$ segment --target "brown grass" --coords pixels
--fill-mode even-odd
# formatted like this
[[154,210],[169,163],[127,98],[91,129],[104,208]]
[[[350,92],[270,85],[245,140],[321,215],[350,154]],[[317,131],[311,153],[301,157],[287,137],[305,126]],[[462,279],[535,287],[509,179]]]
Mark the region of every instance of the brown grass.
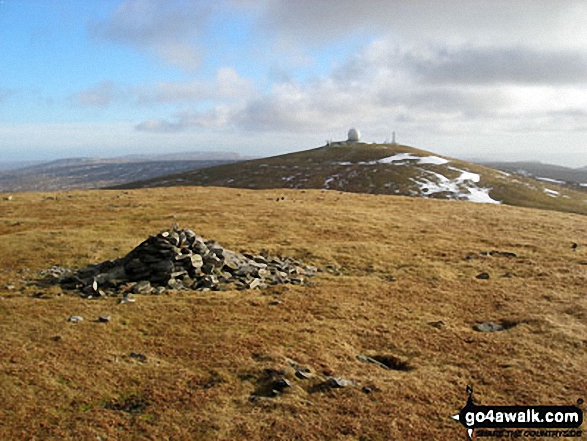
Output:
[[[16,194],[12,201],[0,200],[0,440],[72,439],[137,440],[315,440],[464,439],[464,429],[449,417],[466,403],[465,385],[474,385],[477,399],[486,404],[573,404],[587,392],[587,226],[584,216],[502,206],[333,192],[281,190],[250,191],[234,189],[181,187],[169,189]],[[138,296],[135,304],[117,305],[115,299],[85,300],[54,288],[45,289],[25,282],[53,264],[79,266],[124,255],[149,235],[169,226],[174,221],[233,250],[262,251],[293,256],[322,267],[333,265],[337,274],[320,273],[311,287],[278,287],[266,291],[174,292],[159,296]],[[265,369],[284,369],[294,386],[276,398],[249,399],[263,385]],[[326,392],[314,386],[326,374],[357,381],[358,386]],[[510,329],[489,335],[475,332],[471,326],[483,321],[503,322]],[[386,369],[356,359],[361,354],[405,365],[411,369]],[[314,380],[295,379],[288,358],[311,370]],[[478,253],[493,250],[515,252],[517,257],[483,256]],[[94,322],[102,313],[113,316],[108,324]],[[86,318],[79,324],[67,323],[70,314]],[[490,280],[476,280],[479,272],[489,272]],[[146,360],[130,357],[132,352],[146,355]],[[571,242],[580,243],[578,251],[571,251]]]

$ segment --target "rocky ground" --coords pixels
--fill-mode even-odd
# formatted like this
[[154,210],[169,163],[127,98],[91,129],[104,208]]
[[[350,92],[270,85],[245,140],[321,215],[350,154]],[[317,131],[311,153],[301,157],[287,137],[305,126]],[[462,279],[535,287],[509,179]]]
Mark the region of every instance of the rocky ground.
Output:
[[45,283],[57,283],[66,289],[79,289],[83,297],[90,298],[120,294],[162,294],[166,289],[177,290],[189,289],[204,291],[238,289],[263,289],[270,285],[287,284],[301,285],[306,283],[306,278],[314,275],[318,271],[316,267],[306,265],[290,257],[269,256],[266,252],[256,255],[231,251],[212,240],[205,240],[189,229],[180,229],[176,224],[170,229],[150,237],[122,258],[90,265],[78,270],[73,270],[57,266],[41,272]]

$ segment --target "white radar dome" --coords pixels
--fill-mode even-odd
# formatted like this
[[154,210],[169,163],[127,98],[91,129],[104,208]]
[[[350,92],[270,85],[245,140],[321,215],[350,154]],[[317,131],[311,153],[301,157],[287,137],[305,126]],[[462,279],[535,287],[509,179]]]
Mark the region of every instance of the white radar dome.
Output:
[[361,136],[359,130],[355,129],[356,128],[351,128],[348,133],[348,142],[359,142]]

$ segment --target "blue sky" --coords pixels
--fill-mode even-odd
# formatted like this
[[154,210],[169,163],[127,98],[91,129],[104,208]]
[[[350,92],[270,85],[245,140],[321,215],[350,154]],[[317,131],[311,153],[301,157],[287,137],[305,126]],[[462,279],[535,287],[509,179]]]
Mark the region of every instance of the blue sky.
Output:
[[505,0],[447,0],[439,3],[426,0],[320,0],[214,0],[95,0],[86,2],[69,0],[5,0],[0,3],[0,161],[58,158],[72,156],[114,156],[134,153],[192,151],[233,151],[246,155],[264,156],[317,147],[329,139],[343,139],[349,127],[358,126],[366,141],[384,141],[395,130],[400,142],[439,153],[465,158],[544,161],[571,166],[587,166],[587,4],[583,1]]

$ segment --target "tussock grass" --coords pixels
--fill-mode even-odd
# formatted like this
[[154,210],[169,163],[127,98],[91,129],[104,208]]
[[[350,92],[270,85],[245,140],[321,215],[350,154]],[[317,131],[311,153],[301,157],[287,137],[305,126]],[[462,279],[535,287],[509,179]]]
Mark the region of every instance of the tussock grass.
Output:
[[[587,227],[584,216],[511,207],[312,190],[248,190],[205,187],[161,189],[15,194],[12,201],[0,201],[0,379],[0,439],[102,439],[316,440],[462,439],[464,430],[449,417],[465,405],[465,385],[474,385],[477,399],[486,404],[572,404],[587,391],[585,368],[587,361]],[[174,292],[159,296],[138,296],[135,304],[118,305],[114,299],[85,300],[54,288],[43,288],[25,282],[53,264],[78,267],[123,255],[147,237],[174,222],[233,249],[289,255],[331,270],[318,274],[314,286],[279,286],[266,291]],[[286,370],[294,386],[277,397],[251,400],[267,369]],[[330,374],[357,382],[359,386],[317,392],[311,386]],[[475,332],[472,327],[483,320],[516,325],[504,331],[487,334]],[[357,360],[358,353],[370,356],[411,369],[387,369]],[[291,377],[289,359],[311,370],[311,381]],[[515,258],[481,255],[492,250],[514,252]],[[113,316],[110,323],[95,322],[102,313]],[[78,324],[66,322],[71,314],[86,318]],[[490,280],[476,280],[480,271],[490,273]],[[145,360],[129,357],[132,352],[145,355]],[[574,253],[569,246],[573,241],[580,245]]]

